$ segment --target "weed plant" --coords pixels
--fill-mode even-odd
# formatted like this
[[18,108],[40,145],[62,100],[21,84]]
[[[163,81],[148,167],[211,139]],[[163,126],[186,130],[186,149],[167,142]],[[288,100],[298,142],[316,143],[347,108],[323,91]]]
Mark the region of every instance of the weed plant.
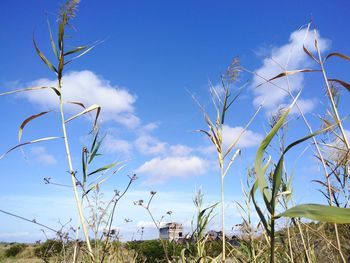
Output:
[[[35,255],[45,262],[177,262],[181,263],[232,262],[292,262],[348,262],[350,236],[349,143],[344,123],[346,119],[338,113],[341,102],[341,90],[350,91],[350,84],[335,77],[329,78],[326,69],[326,61],[333,59],[341,59],[350,62],[350,57],[335,51],[324,56],[319,47],[316,29],[311,30],[311,24],[307,24],[306,37],[313,33],[315,51],[311,52],[305,45],[303,49],[316,68],[287,70],[284,66],[280,73],[269,79],[252,72],[263,80],[262,85],[268,83],[282,89],[275,84],[274,80],[297,74],[317,74],[323,81],[328,102],[323,115],[318,116],[321,123],[317,130],[313,128],[297,101],[304,91],[300,89],[297,94],[293,94],[291,86],[284,90],[293,102],[273,116],[269,130],[257,149],[255,160],[245,177],[246,184],[242,189],[244,201],[240,203],[236,202],[243,222],[235,227],[239,230],[236,246],[226,240],[225,177],[230,173],[236,158],[242,151],[237,147],[239,141],[260,111],[261,105],[247,122],[239,135],[225,149],[223,129],[229,117],[229,111],[240,95],[241,89],[233,93],[230,85],[236,81],[239,73],[246,70],[240,64],[238,59],[234,59],[227,71],[221,78],[222,93],[212,86],[210,90],[215,114],[213,119],[200,103],[196,100],[203,114],[207,129],[197,130],[206,136],[215,148],[218,166],[220,186],[220,201],[203,209],[203,194],[199,191],[194,198],[195,210],[195,218],[192,222],[192,232],[187,240],[180,244],[172,243],[162,239],[151,241],[122,243],[119,239],[119,232],[112,228],[117,204],[125,195],[136,178],[136,174],[129,176],[129,182],[122,191],[116,189],[111,200],[106,201],[101,191],[101,185],[122,169],[124,162],[115,162],[99,167],[94,166],[95,157],[100,156],[100,149],[103,139],[99,134],[98,119],[101,109],[99,105],[85,105],[78,101],[63,101],[65,89],[62,77],[68,65],[93,49],[98,43],[80,46],[67,50],[66,45],[68,27],[75,16],[80,0],[70,0],[63,5],[58,16],[57,40],[55,40],[49,23],[49,33],[52,52],[56,63],[52,62],[41,50],[33,36],[34,48],[40,58],[56,77],[56,86],[33,87],[1,93],[0,96],[36,90],[50,90],[56,95],[60,119],[61,135],[34,139],[26,142],[22,142],[23,130],[30,122],[47,114],[52,111],[39,112],[28,117],[21,124],[18,131],[18,144],[7,151],[0,159],[12,151],[26,145],[53,140],[63,140],[71,184],[70,187],[74,195],[79,221],[78,227],[69,227],[70,221],[57,230],[38,221],[30,219],[2,210],[0,212],[30,222],[56,234],[56,240],[49,239],[35,248]],[[314,181],[323,195],[327,204],[295,204],[293,197],[293,177],[286,167],[288,155],[296,146],[306,143],[311,140],[316,159],[322,168],[323,178]],[[91,133],[92,141],[90,146],[83,147],[81,153],[81,173],[75,170],[76,165],[73,161],[67,129],[68,123],[82,116],[96,112]],[[295,138],[291,144],[286,144],[287,128],[292,118],[290,114],[293,108],[297,109],[301,120],[309,132],[303,138]],[[221,232],[221,241],[212,242],[206,232],[217,206],[220,206]],[[147,203],[142,200],[134,202],[145,209],[159,232],[163,218],[158,221],[154,218],[150,205],[157,192],[151,191]],[[14,245],[6,249],[5,257],[15,257],[24,253],[27,248],[21,245]],[[66,117],[65,104],[72,104],[82,109],[79,113],[70,117]],[[278,145],[274,159],[269,152],[276,140]],[[45,183],[59,185],[50,178],[45,178]],[[255,212],[259,218],[257,223],[252,220]]]

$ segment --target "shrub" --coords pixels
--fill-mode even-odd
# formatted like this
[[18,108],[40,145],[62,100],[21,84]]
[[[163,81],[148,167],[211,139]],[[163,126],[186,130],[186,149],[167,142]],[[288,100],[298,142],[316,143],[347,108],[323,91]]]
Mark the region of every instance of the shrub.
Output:
[[11,246],[7,249],[6,248],[5,255],[7,257],[15,257],[20,253],[26,248],[26,245],[24,244],[15,244]]
[[50,240],[47,240],[36,248],[35,247],[34,253],[36,256],[44,260],[44,262],[46,262],[48,258],[59,255],[62,252],[63,246],[62,242],[58,240],[48,239]]

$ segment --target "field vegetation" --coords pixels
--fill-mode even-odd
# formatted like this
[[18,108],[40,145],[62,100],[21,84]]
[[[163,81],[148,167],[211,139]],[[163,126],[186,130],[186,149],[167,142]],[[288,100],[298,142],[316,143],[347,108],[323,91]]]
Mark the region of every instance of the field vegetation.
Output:
[[[242,223],[236,226],[239,230],[235,244],[230,243],[226,231],[224,193],[231,190],[225,183],[225,177],[234,166],[235,161],[241,151],[238,147],[238,142],[254,121],[261,108],[242,124],[244,128],[236,139],[226,149],[223,142],[223,130],[227,119],[235,117],[239,112],[235,107],[236,100],[240,95],[241,89],[231,88],[241,72],[248,72],[236,57],[221,78],[220,93],[216,86],[210,88],[213,106],[209,112],[194,96],[194,103],[203,114],[206,129],[199,129],[215,147],[219,174],[216,179],[221,184],[220,199],[209,207],[203,207],[203,193],[197,192],[194,198],[194,216],[191,236],[180,242],[169,242],[163,239],[139,241],[121,242],[118,233],[113,227],[115,211],[119,201],[127,194],[138,175],[131,175],[123,191],[116,191],[109,202],[99,202],[104,183],[111,176],[120,172],[124,162],[107,163],[101,167],[96,167],[94,161],[100,154],[103,137],[99,134],[98,119],[103,108],[96,104],[86,105],[78,101],[67,102],[62,99],[65,89],[62,77],[67,67],[84,55],[89,55],[101,42],[69,49],[67,33],[77,12],[79,0],[70,0],[59,9],[57,29],[49,27],[50,42],[55,61],[50,61],[33,37],[34,48],[41,60],[56,77],[56,87],[34,87],[4,92],[0,95],[5,96],[17,93],[48,89],[56,95],[59,108],[61,135],[57,137],[46,137],[24,142],[21,134],[32,121],[49,113],[48,111],[38,113],[23,120],[18,131],[18,145],[8,150],[0,159],[5,158],[7,154],[30,144],[43,143],[50,140],[61,140],[64,147],[71,184],[79,219],[79,226],[75,228],[63,225],[61,229],[53,229],[37,221],[4,211],[8,215],[38,225],[48,231],[54,232],[57,239],[49,239],[39,244],[1,244],[0,249],[0,262],[180,262],[184,263],[225,262],[308,262],[349,262],[350,255],[349,162],[349,138],[344,127],[347,117],[340,114],[339,108],[343,104],[342,93],[350,91],[350,85],[343,80],[328,77],[326,66],[329,60],[344,60],[350,62],[350,57],[340,53],[334,52],[323,55],[318,43],[316,30],[308,23],[305,31],[313,37],[314,52],[304,45],[304,51],[312,62],[313,68],[288,71],[282,68],[280,73],[269,80],[260,75],[262,83],[272,83],[277,79],[286,79],[295,74],[313,74],[323,82],[324,88],[318,96],[326,96],[328,102],[324,110],[325,114],[319,116],[320,126],[313,129],[298,102],[303,90],[294,93],[291,88],[284,90],[292,100],[291,104],[280,109],[270,118],[265,119],[268,126],[265,136],[256,151],[255,160],[248,169],[242,187],[243,203],[236,202],[240,212]],[[313,148],[315,159],[322,168],[323,179],[315,181],[324,197],[323,204],[294,204],[292,186],[293,176],[286,168],[290,152],[303,144]],[[72,159],[69,136],[66,126],[72,121],[86,115],[93,115],[92,130],[87,131],[91,136],[91,143],[81,149],[81,156]],[[309,133],[287,145],[285,138],[292,123],[298,121],[307,127]],[[140,206],[140,212],[150,217],[156,228],[160,228],[161,224],[152,214],[152,200],[158,196],[151,190],[149,199],[136,201],[135,205]],[[221,217],[221,239],[212,241],[207,234],[207,227],[214,216]],[[65,107],[67,103],[82,109],[79,113],[70,117],[66,116]],[[296,119],[291,113],[292,109],[298,111],[300,117]],[[257,214],[259,219],[257,225],[251,217]],[[220,208],[220,215],[214,215],[214,208]],[[77,167],[81,167],[81,171],[77,172]],[[78,158],[80,163],[74,163]]]

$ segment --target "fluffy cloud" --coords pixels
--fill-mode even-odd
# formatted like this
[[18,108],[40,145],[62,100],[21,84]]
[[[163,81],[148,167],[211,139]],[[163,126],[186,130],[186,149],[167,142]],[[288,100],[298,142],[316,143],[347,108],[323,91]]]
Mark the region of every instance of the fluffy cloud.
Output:
[[[135,127],[139,125],[139,118],[134,113],[134,104],[136,100],[136,96],[131,94],[128,90],[113,85],[108,81],[97,75],[91,71],[86,70],[82,71],[73,71],[64,75],[62,80],[63,86],[63,101],[79,101],[85,104],[86,107],[96,103],[102,107],[101,118],[102,121],[106,121],[111,120],[129,127]],[[51,108],[57,106],[57,96],[52,91],[46,90],[24,93],[30,102],[41,105],[42,107]],[[33,81],[29,86],[57,86],[56,81],[44,78]],[[76,107],[71,107],[67,106],[67,109],[75,112]]]
[[200,175],[204,173],[207,166],[205,160],[196,156],[185,156],[179,157],[173,156],[175,157],[168,157],[162,158],[158,157],[154,158],[140,166],[136,171],[137,174],[150,176],[148,182],[153,183],[158,183],[166,181],[170,178],[177,177],[186,177],[196,175]]
[[[303,113],[313,112],[311,111],[316,107],[317,101],[314,99],[298,99],[297,104]],[[299,114],[299,110],[298,107],[294,106],[290,112],[290,114]],[[282,104],[278,107],[283,108],[288,108],[290,104]],[[270,113],[274,113],[274,111],[270,111]]]
[[179,144],[177,145],[172,145],[169,147],[170,151],[170,155],[177,156],[184,156],[188,155],[192,152],[192,148],[189,147],[184,145]]
[[135,140],[135,146],[141,154],[148,155],[154,155],[161,154],[165,153],[165,152],[167,148],[167,143],[159,141],[158,139],[152,136],[148,135],[143,135],[141,136]]
[[[243,148],[252,147],[257,145],[262,141],[263,137],[262,135],[254,132],[250,130],[246,130],[240,138],[237,144],[235,145],[239,148]],[[242,127],[231,127],[227,125],[223,125],[223,145],[224,149],[227,149],[238,137],[242,132],[245,129]]]
[[54,165],[58,162],[57,161],[54,156],[48,153],[46,148],[44,147],[38,146],[40,147],[31,147],[30,151],[30,155],[36,162],[47,165]]
[[[302,30],[294,31],[291,35],[288,43],[279,47],[272,48],[268,58],[263,60],[263,65],[258,69],[256,71],[257,76],[254,76],[252,85],[255,98],[254,99],[254,104],[255,106],[263,104],[263,107],[269,111],[274,111],[280,104],[284,103],[288,95],[284,90],[296,91],[302,88],[304,84],[304,79],[303,74],[298,74],[292,75],[287,78],[280,78],[273,81],[274,84],[266,83],[256,88],[260,84],[266,81],[260,77],[267,79],[274,77],[283,71],[282,67],[288,70],[295,70],[309,67],[311,65],[312,61],[303,50],[303,43],[311,52],[315,52],[313,33],[306,37],[307,30],[305,29]],[[331,43],[326,39],[320,37],[319,33],[317,33],[318,42],[321,50],[324,51],[328,49]],[[307,108],[311,109],[310,102]]]
[[109,135],[107,135],[104,140],[104,142],[103,146],[107,153],[115,153],[128,155],[130,154],[133,147],[133,145],[129,142],[126,140],[115,138],[113,136]]

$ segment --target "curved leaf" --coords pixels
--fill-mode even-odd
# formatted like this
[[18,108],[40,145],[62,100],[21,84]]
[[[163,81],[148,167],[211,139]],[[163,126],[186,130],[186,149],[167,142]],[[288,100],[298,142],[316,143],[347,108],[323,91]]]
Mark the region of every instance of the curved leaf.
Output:
[[335,56],[346,60],[350,61],[350,57],[347,56],[340,53],[334,52],[335,53],[331,53],[327,55],[325,59],[327,60],[328,59],[331,57]]
[[49,88],[53,90],[59,97],[60,93],[57,89],[58,88],[52,87],[30,87],[32,88],[27,88],[15,90],[2,93],[0,93],[0,96],[13,94],[16,93],[28,91],[38,90],[47,89]]
[[275,218],[282,217],[301,217],[323,222],[335,223],[340,224],[350,224],[350,208],[343,208],[317,204],[302,204],[289,209],[282,213]]
[[94,110],[96,110],[96,115],[94,123],[94,127],[96,127],[97,123],[97,121],[101,108],[99,105],[95,104],[93,105],[81,112],[73,116],[65,121],[65,123],[67,123],[74,119],[78,117]]
[[322,70],[308,69],[302,69],[300,70],[295,70],[289,71],[285,71],[267,80],[267,81],[262,83],[257,86],[258,87],[259,87],[266,83],[271,82],[273,80],[290,75],[293,75],[299,73],[317,72],[318,72]]
[[96,173],[104,171],[116,166],[117,165],[121,163],[122,162],[117,162],[110,164],[97,169],[97,170],[94,171],[89,173],[89,174],[86,175],[89,176],[90,176]]
[[58,71],[57,70],[38,48],[34,38],[34,35],[33,37],[33,41],[35,49],[37,53],[45,64],[53,71],[56,73],[58,73]]
[[57,49],[52,36],[51,26],[48,18],[47,21],[48,27],[50,39],[52,50],[56,58],[59,59],[59,57]]
[[305,53],[315,61],[315,62],[319,64],[320,63],[308,49],[303,45],[303,49]]
[[31,116],[24,120],[20,126],[18,133],[18,141],[20,142],[22,135],[24,127],[31,121],[34,119],[35,119],[52,111],[44,111],[46,112],[42,112]]
[[350,84],[344,81],[337,79],[328,79],[328,81],[331,81],[336,82],[340,84],[344,87],[349,91],[350,91]]
[[20,147],[25,145],[37,143],[50,140],[63,138],[61,137],[44,137],[46,138],[42,138],[34,140],[19,144],[13,147],[9,150],[0,156],[0,160],[6,155],[12,151]]
[[269,188],[265,176],[265,170],[263,166],[263,159],[266,149],[280,128],[283,124],[286,118],[299,97],[301,92],[299,92],[287,110],[280,118],[267,135],[261,143],[258,149],[255,160],[254,164],[254,168],[256,173],[256,183],[259,188],[265,202],[266,207],[271,213],[271,205],[273,193]]

